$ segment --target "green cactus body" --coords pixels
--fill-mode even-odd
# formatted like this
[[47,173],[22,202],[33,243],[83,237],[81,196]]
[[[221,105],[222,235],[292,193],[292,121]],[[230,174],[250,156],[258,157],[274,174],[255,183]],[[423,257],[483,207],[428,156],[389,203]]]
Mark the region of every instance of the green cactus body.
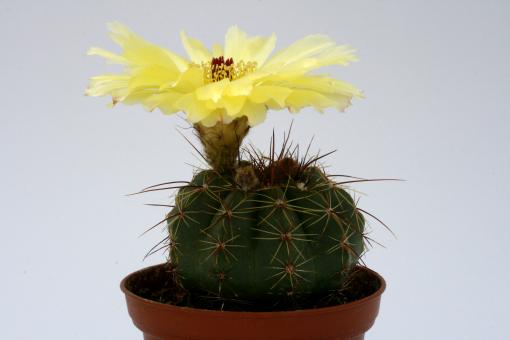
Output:
[[364,220],[351,196],[328,178],[320,168],[311,166],[297,174],[288,175],[277,183],[266,185],[257,182],[256,188],[248,189],[232,176],[224,176],[212,170],[207,170],[197,173],[189,185],[180,189],[176,196],[175,208],[168,214],[168,228],[170,244],[170,261],[175,267],[183,287],[195,294],[215,299],[221,303],[236,302],[250,304],[264,303],[273,306],[293,301],[297,307],[301,301],[334,292],[342,287],[350,271],[357,263],[364,249]]

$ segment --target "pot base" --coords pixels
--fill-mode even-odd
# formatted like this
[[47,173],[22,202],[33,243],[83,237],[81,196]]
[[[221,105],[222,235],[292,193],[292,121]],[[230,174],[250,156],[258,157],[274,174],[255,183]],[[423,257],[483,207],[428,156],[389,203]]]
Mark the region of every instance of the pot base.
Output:
[[[177,337],[169,338],[164,338],[156,337],[146,334],[144,334],[144,340],[189,340],[189,338],[175,338]],[[348,338],[339,338],[335,340],[363,340],[365,339],[364,334],[362,335],[356,336]],[[267,337],[265,338],[269,340],[273,339],[274,338]]]
[[[146,334],[144,334],[144,340],[190,340],[187,338],[175,338],[177,337],[169,338],[162,338],[156,337]],[[365,339],[364,334],[362,335],[356,336],[348,338],[339,338],[335,340],[363,340]],[[266,337],[265,338],[269,340],[274,338]]]

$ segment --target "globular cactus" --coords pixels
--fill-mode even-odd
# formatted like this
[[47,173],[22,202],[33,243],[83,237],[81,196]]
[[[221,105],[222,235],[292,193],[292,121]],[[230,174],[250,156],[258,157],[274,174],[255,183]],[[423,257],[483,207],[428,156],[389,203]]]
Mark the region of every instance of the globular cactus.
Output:
[[[111,96],[112,103],[141,104],[149,111],[158,109],[167,114],[183,112],[195,131],[203,147],[199,152],[211,168],[198,173],[177,192],[173,210],[160,223],[167,222],[168,236],[154,247],[154,251],[168,247],[172,281],[195,297],[204,296],[213,298],[223,304],[243,303],[255,305],[301,307],[307,301],[341,289],[364,250],[364,220],[352,197],[317,165],[317,158],[300,158],[288,147],[286,138],[281,152],[275,153],[273,137],[271,150],[267,158],[252,150],[240,156],[240,147],[250,128],[264,121],[268,110],[288,110],[296,113],[306,107],[312,107],[321,112],[327,108],[346,109],[354,98],[362,98],[362,92],[351,84],[315,71],[321,67],[339,65],[345,66],[357,59],[350,46],[338,44],[323,34],[309,35],[271,56],[276,40],[276,35],[250,37],[237,26],[229,27],[223,47],[217,44],[210,51],[199,41],[181,32],[181,39],[188,55],[188,59],[146,41],[120,23],[111,23],[110,28],[111,38],[123,48],[119,55],[93,46],[88,53],[125,66],[124,73],[93,76],[86,94],[92,96]],[[141,192],[167,189],[154,186]]]
[[276,156],[272,151],[273,157],[253,156],[248,160],[238,162],[231,171],[204,170],[197,173],[189,184],[181,188],[176,195],[174,208],[167,216],[169,257],[179,282],[187,290],[196,296],[209,297],[224,304],[229,303],[290,307],[299,307],[310,301],[341,289],[364,250],[364,219],[350,194],[327,176],[321,168],[316,165],[316,159],[298,161],[288,150]]

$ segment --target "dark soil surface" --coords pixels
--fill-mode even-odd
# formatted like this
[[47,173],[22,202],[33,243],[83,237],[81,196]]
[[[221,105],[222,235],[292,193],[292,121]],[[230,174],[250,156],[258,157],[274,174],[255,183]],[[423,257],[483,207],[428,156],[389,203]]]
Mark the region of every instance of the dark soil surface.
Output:
[[230,311],[283,311],[326,307],[349,303],[366,297],[376,292],[380,286],[380,282],[377,277],[363,267],[359,266],[354,269],[346,283],[342,288],[334,292],[328,292],[322,296],[290,297],[277,303],[269,303],[265,302],[256,304],[240,301],[233,301],[221,299],[216,296],[193,295],[176,283],[175,272],[170,264],[167,264],[148,268],[131,277],[126,283],[126,287],[133,293],[143,298],[157,302],[194,308]]

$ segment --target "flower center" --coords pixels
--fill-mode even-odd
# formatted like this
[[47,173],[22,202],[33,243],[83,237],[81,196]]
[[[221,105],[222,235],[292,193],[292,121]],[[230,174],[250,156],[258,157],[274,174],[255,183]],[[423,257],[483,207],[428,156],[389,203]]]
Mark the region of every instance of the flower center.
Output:
[[204,82],[209,83],[220,81],[224,79],[234,80],[239,78],[243,76],[248,73],[252,72],[257,68],[257,63],[252,61],[248,62],[245,62],[241,60],[235,63],[234,64],[233,58],[226,59],[222,56],[218,57],[214,57],[210,62],[202,63],[202,67],[204,72]]

